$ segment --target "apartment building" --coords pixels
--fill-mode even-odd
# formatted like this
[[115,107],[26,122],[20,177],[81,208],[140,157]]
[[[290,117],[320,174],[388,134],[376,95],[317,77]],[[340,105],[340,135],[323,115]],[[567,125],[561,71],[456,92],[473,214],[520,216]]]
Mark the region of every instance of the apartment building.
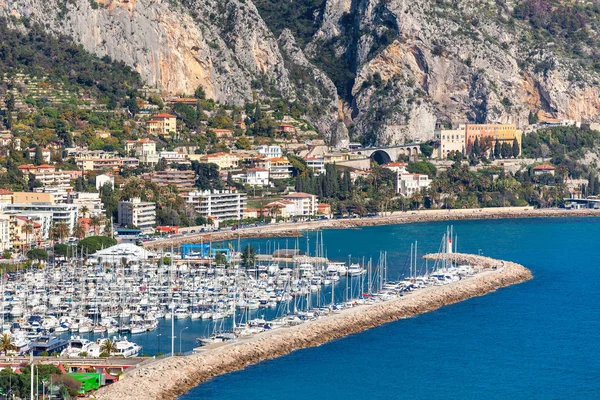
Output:
[[294,203],[295,210],[293,215],[302,216],[306,216],[315,215],[317,211],[318,199],[316,195],[301,192],[297,192],[284,196],[283,200],[289,201]]
[[431,180],[428,175],[420,174],[402,173],[398,173],[397,176],[396,192],[402,196],[409,197],[416,193],[421,191],[427,188],[431,185]]
[[306,157],[305,160],[307,164],[307,167],[312,170],[314,174],[318,174],[325,173],[325,163],[323,157]]
[[144,164],[153,165],[157,164],[159,159],[158,154],[156,151],[156,143],[148,138],[142,138],[142,139],[126,141],[125,148],[128,153],[133,153],[140,163]]
[[247,194],[239,192],[227,190],[219,191],[195,191],[182,194],[182,196],[188,204],[192,205],[197,213],[204,217],[212,217],[221,220],[233,219],[238,220],[243,218],[244,212],[247,202]]
[[140,198],[134,198],[128,201],[119,201],[118,206],[118,224],[124,227],[131,225],[136,226],[143,233],[153,233],[156,222],[156,207],[155,203],[147,202],[142,202]]
[[259,168],[252,168],[247,170],[245,174],[242,178],[242,182],[251,186],[269,186],[269,172],[267,169]]
[[78,206],[74,204],[27,203],[15,203],[8,205],[3,205],[4,214],[15,215],[25,217],[32,219],[38,218],[42,220],[42,234],[44,239],[48,238],[50,228],[52,224],[62,223],[66,224],[71,233],[77,223],[78,213]]
[[257,149],[259,154],[268,158],[277,158],[282,157],[283,153],[281,147],[277,145],[260,145]]
[[171,114],[165,113],[160,113],[152,116],[151,119],[146,122],[146,129],[149,134],[167,136],[171,134],[171,133],[176,134],[177,132],[176,120],[176,116]]
[[216,152],[218,153],[208,154],[200,157],[198,161],[205,163],[213,163],[217,165],[221,169],[228,169],[236,167],[239,161],[239,157],[234,154],[222,152]]
[[12,245],[11,246],[10,233],[10,216],[2,213],[0,213],[0,253],[11,249]]
[[81,210],[85,207],[88,211],[85,217],[90,216],[98,216],[104,214],[104,210],[102,201],[100,197],[100,193],[78,192],[70,192],[67,200],[68,204],[74,204],[78,206],[81,214]]
[[195,173],[191,170],[167,170],[163,171],[155,171],[141,176],[142,179],[156,184],[160,186],[166,186],[170,185],[175,187],[180,191],[193,191],[195,187]]

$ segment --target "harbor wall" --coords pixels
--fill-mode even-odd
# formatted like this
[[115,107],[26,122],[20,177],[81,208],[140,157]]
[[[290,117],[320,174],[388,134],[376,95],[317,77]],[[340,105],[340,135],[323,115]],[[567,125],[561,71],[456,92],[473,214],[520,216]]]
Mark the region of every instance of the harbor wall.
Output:
[[199,384],[219,375],[242,369],[248,365],[288,354],[295,350],[319,345],[355,333],[393,321],[427,312],[477,296],[483,295],[504,287],[531,279],[532,275],[528,269],[516,263],[492,259],[487,257],[465,254],[437,255],[428,255],[430,259],[449,258],[457,263],[483,266],[488,268],[472,277],[446,285],[425,288],[396,299],[372,305],[365,305],[347,309],[339,313],[293,327],[281,328],[259,334],[247,340],[243,340],[202,351],[197,354],[160,360],[125,374],[120,381],[99,390],[95,397],[102,400],[155,399],[173,399]]
[[537,209],[529,207],[505,207],[472,209],[426,210],[403,212],[399,211],[380,216],[364,218],[334,219],[329,219],[307,222],[270,224],[263,226],[238,229],[234,231],[222,231],[198,234],[189,234],[181,237],[145,242],[143,246],[149,249],[166,249],[188,243],[230,240],[241,238],[293,237],[302,235],[302,231],[322,229],[339,229],[381,225],[442,221],[488,219],[523,218],[558,217],[587,217],[600,216],[600,210],[588,209],[573,210],[552,208],[544,209]]

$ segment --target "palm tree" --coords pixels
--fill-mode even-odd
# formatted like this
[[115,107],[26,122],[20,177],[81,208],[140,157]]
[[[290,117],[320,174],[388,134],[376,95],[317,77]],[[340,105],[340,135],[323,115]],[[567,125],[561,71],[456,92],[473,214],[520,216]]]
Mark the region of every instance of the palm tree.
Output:
[[101,344],[100,349],[101,354],[106,354],[107,358],[108,357],[113,353],[117,351],[117,347],[115,342],[109,339],[107,339]]
[[11,338],[10,337],[7,333],[3,333],[0,337],[0,353],[2,353],[3,352],[5,356],[9,351],[15,351],[19,349],[11,342]]
[[60,222],[55,225],[54,229],[54,233],[56,236],[61,242],[65,240],[63,239],[68,236],[70,232],[69,228],[66,223],[62,222]]
[[80,240],[84,238],[85,236],[85,229],[82,224],[78,223],[75,227],[73,231],[73,236]]
[[89,214],[89,209],[88,207],[84,205],[81,209],[81,212],[84,218],[85,217]]
[[26,241],[28,245],[29,243],[29,235],[33,233],[34,232],[34,228],[33,224],[29,223],[27,223],[27,224],[23,226],[22,230],[26,235]]
[[99,216],[95,215],[90,219],[90,224],[94,229],[95,236],[96,235],[98,235],[97,229],[100,225],[101,223],[101,219]]

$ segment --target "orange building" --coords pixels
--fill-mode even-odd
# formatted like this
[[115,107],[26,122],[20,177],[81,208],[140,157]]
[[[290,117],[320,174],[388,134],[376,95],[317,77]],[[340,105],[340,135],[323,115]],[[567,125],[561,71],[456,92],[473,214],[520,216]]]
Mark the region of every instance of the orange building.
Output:
[[466,148],[468,149],[472,148],[476,138],[479,138],[479,142],[490,140],[492,150],[496,141],[499,141],[500,145],[507,143],[512,146],[515,139],[518,141],[520,152],[522,147],[522,131],[516,128],[516,126],[512,124],[467,124],[465,127],[465,138]]

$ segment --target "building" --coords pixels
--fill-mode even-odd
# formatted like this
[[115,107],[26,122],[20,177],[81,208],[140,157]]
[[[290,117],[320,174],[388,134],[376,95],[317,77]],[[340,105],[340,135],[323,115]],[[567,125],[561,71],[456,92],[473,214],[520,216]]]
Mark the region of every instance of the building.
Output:
[[257,149],[259,154],[268,158],[277,158],[282,157],[283,153],[281,147],[277,145],[271,145],[273,146],[265,145],[260,145]]
[[101,174],[96,176],[95,181],[96,188],[99,192],[103,186],[108,185],[109,185],[111,189],[114,189],[114,178],[112,175],[106,174]]
[[242,178],[242,182],[251,186],[269,186],[269,172],[267,169],[259,168],[253,168],[247,170],[245,175]]
[[0,253],[11,249],[12,247],[10,237],[10,216],[0,213]]
[[262,168],[269,170],[269,175],[272,180],[286,179],[292,177],[292,166],[289,161],[285,158],[267,158],[258,162],[258,165]]
[[206,218],[211,217],[221,220],[233,219],[238,220],[243,218],[246,207],[247,199],[247,195],[236,191],[225,190],[221,191],[195,191],[182,194],[187,203],[192,205],[197,213]]
[[167,170],[163,171],[155,171],[141,176],[142,179],[156,184],[160,186],[166,186],[170,185],[175,187],[180,191],[192,191],[195,187],[195,173],[191,170]]
[[78,206],[74,204],[28,203],[16,203],[4,206],[4,213],[7,214],[20,216],[32,219],[38,218],[42,219],[42,235],[44,239],[48,238],[50,228],[52,224],[62,223],[66,224],[70,232],[72,232],[77,223],[78,213]]
[[516,138],[520,150],[522,141],[522,131],[518,129],[512,124],[460,124],[457,129],[448,129],[436,130],[434,135],[440,144],[437,150],[437,157],[441,159],[446,159],[451,152],[459,152],[466,155],[472,147],[477,139],[486,152],[493,151],[496,140],[501,145],[506,142],[512,147],[514,141]]
[[318,175],[318,174],[325,173],[325,163],[323,157],[306,157],[305,160],[307,164],[307,167],[311,169],[314,173]]
[[290,133],[294,134],[296,133],[296,129],[294,125],[282,123],[282,124],[279,125],[279,131],[283,133]]
[[159,152],[159,160],[161,159],[165,159],[167,163],[188,163],[188,157],[186,153],[178,151],[163,151]]
[[12,195],[11,204],[16,203],[28,204],[35,203],[44,203],[55,204],[55,199],[52,193],[25,192],[14,192]]
[[431,183],[431,181],[427,175],[422,174],[398,173],[397,176],[396,192],[402,196],[409,197],[416,193],[421,191],[429,187]]
[[228,169],[233,168],[237,166],[239,161],[239,157],[234,154],[222,152],[216,152],[218,153],[208,154],[200,157],[199,161],[205,163],[213,163],[217,165],[221,169]]
[[437,149],[437,158],[442,159],[446,159],[450,153],[457,152],[462,154],[466,154],[466,145],[464,124],[462,128],[454,129],[448,129],[436,130],[434,133],[434,138],[439,142],[439,146]]
[[[46,163],[50,163],[51,161],[52,153],[50,149],[46,148],[41,148],[42,156],[43,161]],[[34,147],[28,149],[28,153],[29,157],[30,160],[34,160],[36,152],[36,147]]]
[[129,201],[119,201],[118,206],[118,224],[124,227],[130,226],[131,225],[137,227],[143,233],[153,233],[156,222],[156,207],[155,203],[147,202],[142,202],[140,198],[134,198]]
[[169,136],[171,133],[176,134],[177,132],[176,120],[176,116],[170,114],[164,113],[160,113],[151,117],[151,119],[146,122],[146,129],[149,134],[158,135]]
[[473,145],[477,137],[481,146],[487,140],[491,146],[488,150],[493,150],[496,141],[498,141],[500,145],[507,143],[512,147],[514,140],[517,140],[519,147],[519,155],[521,150],[522,131],[516,128],[516,126],[511,124],[467,124],[465,127],[465,136],[466,150],[468,151]]
[[284,200],[290,201],[294,203],[295,211],[294,215],[301,216],[308,216],[315,215],[317,210],[318,200],[317,196],[307,193],[297,192],[284,196]]
[[94,171],[98,172],[105,171],[119,172],[124,167],[135,168],[139,166],[140,160],[132,157],[114,157],[83,158],[77,158],[76,160],[78,168],[84,171]]
[[5,204],[11,204],[13,201],[13,196],[14,192],[8,189],[0,188],[0,204],[4,203]]
[[387,164],[382,165],[384,166],[383,167],[387,168],[398,174],[399,173],[407,173],[407,172],[406,168],[408,164],[400,162],[391,162]]
[[86,214],[81,216],[86,217],[92,215],[92,216],[103,215],[104,213],[103,204],[99,193],[77,192],[71,192],[68,196],[67,204],[74,204],[78,205],[80,213],[81,214],[84,207],[88,210]]
[[331,216],[331,207],[329,204],[325,203],[319,203],[317,206],[317,214],[327,216],[327,217]]
[[534,175],[538,175],[549,174],[554,176],[555,174],[555,167],[552,166],[548,164],[545,163],[543,164],[533,167]]
[[276,218],[282,218],[286,219],[293,216],[300,215],[297,210],[295,202],[288,200],[279,200],[266,204],[265,208],[270,216]]
[[143,138],[136,141],[127,141],[125,148],[128,153],[133,153],[140,163],[144,164],[153,165],[157,164],[159,159],[158,154],[156,151],[156,143],[148,138]]

